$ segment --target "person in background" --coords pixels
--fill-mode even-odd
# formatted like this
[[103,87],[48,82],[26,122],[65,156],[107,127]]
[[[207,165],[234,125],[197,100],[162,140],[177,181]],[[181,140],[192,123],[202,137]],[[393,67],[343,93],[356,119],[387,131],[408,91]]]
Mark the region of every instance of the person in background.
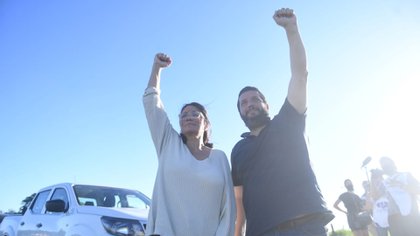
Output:
[[420,184],[409,172],[399,172],[393,160],[388,157],[382,157],[380,160],[380,164],[384,174],[388,176],[383,182],[387,193],[389,205],[388,206],[388,217],[389,229],[392,236],[416,236],[420,235],[420,220],[419,211],[417,203],[417,197],[420,193]]
[[246,235],[254,236],[309,235],[326,235],[325,225],[334,218],[331,212],[327,209],[310,162],[305,133],[307,71],[305,50],[298,29],[296,17],[292,9],[284,8],[275,12],[273,17],[275,22],[285,29],[290,50],[291,70],[291,78],[289,82],[288,93],[283,105],[278,114],[271,120],[268,113],[269,107],[264,95],[255,87],[247,86],[240,91],[237,102],[237,107],[241,117],[250,131],[242,135],[242,139],[233,147],[231,158],[232,171],[237,209],[237,215],[235,235],[242,235],[246,221]]
[[383,182],[383,174],[382,170],[374,169],[371,172],[371,188],[370,192],[371,198],[373,202],[372,211],[372,219],[376,229],[378,236],[388,236],[389,229],[388,218],[388,200],[385,188]]
[[371,198],[370,200],[370,193],[371,189],[370,182],[366,180],[362,182],[362,186],[364,190],[364,192],[360,197],[363,202],[364,205],[366,205],[370,206],[371,203],[370,202]]
[[[366,180],[362,182],[362,186],[364,190],[364,193],[359,197],[361,198],[364,209],[368,210],[371,215],[374,202],[373,201],[371,194],[371,183],[367,180]],[[366,227],[368,227],[368,231],[370,235],[371,236],[377,236],[377,231],[374,222],[372,221],[373,222]]]
[[194,102],[184,105],[181,110],[179,116],[180,134],[173,128],[164,109],[160,94],[160,71],[171,64],[171,58],[159,52],[155,57],[149,82],[143,97],[143,102],[146,116],[154,145],[156,149],[158,160],[158,167],[146,232],[147,235],[177,236],[186,236],[190,235],[199,236],[231,236],[234,232],[235,216],[236,212],[232,181],[228,160],[224,152],[213,147],[209,140],[210,124],[206,110],[201,104]]
[[[341,194],[334,204],[334,208],[346,214],[349,227],[355,236],[369,236],[368,229],[367,231],[367,226],[361,226],[357,220],[357,214],[363,210],[363,201],[358,195],[354,193],[354,189],[352,181],[349,179],[344,180],[344,186],[346,187],[347,191]],[[339,205],[342,201],[347,210],[343,210]]]

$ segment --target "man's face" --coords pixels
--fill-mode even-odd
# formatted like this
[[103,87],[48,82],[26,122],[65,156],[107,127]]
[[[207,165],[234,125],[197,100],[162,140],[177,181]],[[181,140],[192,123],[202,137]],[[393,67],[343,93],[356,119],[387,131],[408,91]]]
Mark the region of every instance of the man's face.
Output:
[[347,190],[352,191],[353,191],[354,187],[353,189],[353,185],[352,181],[348,180],[345,181],[345,186]]
[[386,175],[390,175],[394,174],[397,170],[397,169],[394,162],[391,160],[386,158],[382,158],[380,161],[380,164],[383,171]]
[[251,130],[262,126],[266,124],[269,119],[268,112],[268,104],[264,102],[260,95],[257,91],[251,91],[253,90],[242,93],[239,98],[239,108],[241,117],[244,121],[247,127]]

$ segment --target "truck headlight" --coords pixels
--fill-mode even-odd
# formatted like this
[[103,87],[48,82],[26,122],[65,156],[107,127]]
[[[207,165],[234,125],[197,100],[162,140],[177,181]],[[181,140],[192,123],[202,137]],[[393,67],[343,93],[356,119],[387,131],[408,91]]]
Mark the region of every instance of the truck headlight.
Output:
[[109,234],[117,236],[144,236],[145,234],[144,230],[140,222],[136,220],[117,218],[104,216],[100,218],[105,229]]

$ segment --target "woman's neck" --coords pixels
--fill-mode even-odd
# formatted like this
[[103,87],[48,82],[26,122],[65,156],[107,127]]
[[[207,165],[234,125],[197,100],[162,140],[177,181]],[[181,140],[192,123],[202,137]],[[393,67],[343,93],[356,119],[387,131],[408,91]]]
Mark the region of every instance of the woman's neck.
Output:
[[208,147],[203,143],[202,139],[188,139],[187,137],[187,141],[186,144],[189,150],[194,157],[198,160],[202,160],[206,159],[209,155],[211,150],[212,149]]

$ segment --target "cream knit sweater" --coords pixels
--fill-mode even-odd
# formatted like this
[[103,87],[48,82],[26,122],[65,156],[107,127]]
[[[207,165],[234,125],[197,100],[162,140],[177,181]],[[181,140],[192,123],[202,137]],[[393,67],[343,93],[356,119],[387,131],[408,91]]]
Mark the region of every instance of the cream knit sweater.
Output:
[[236,210],[229,164],[225,152],[213,148],[208,158],[199,161],[192,155],[176,130],[172,127],[164,110],[158,91],[154,88],[147,88],[143,97],[143,103],[150,131],[157,153],[159,163],[153,192],[151,209],[149,215],[146,235],[157,234],[164,236],[212,236],[216,235],[225,236],[233,235]]

